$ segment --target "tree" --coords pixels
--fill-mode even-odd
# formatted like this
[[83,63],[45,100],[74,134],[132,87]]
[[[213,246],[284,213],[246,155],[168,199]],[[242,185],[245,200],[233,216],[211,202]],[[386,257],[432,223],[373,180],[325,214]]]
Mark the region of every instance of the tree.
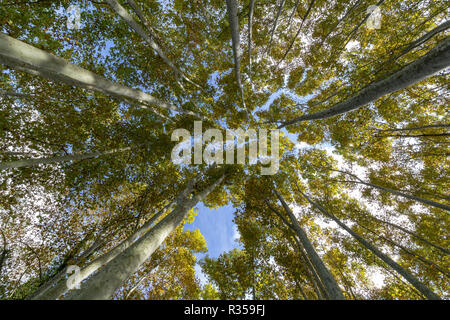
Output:
[[[448,67],[450,62],[448,9],[445,0],[298,1],[208,0],[184,1],[10,1],[0,8],[0,181],[0,298],[8,299],[448,299],[449,176]],[[170,138],[175,129],[192,130],[199,119],[205,129],[280,129],[279,170],[272,176],[261,175],[264,159],[244,164],[175,164],[170,157],[175,144]],[[184,230],[185,222],[193,220],[199,202],[212,209],[232,203],[239,236],[238,248],[199,262],[207,279],[203,284],[196,276],[196,254],[207,252],[201,232]],[[69,289],[67,272],[75,265],[80,268],[81,289]],[[80,29],[67,24],[68,7],[75,4],[81,11]],[[371,6],[382,14],[378,30],[369,27]],[[385,280],[375,283],[373,275]]]

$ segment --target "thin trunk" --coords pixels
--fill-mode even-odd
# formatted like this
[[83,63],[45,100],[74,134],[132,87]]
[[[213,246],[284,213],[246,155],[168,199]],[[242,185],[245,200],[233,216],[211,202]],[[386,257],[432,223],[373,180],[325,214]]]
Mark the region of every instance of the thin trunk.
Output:
[[[57,299],[61,295],[67,290],[65,283],[65,278],[67,271],[68,267],[65,262],[62,269],[58,272],[50,279],[42,285],[35,290],[26,300],[32,300]],[[76,260],[79,261],[86,259],[91,255],[104,244],[102,240],[96,240],[93,244],[80,255]],[[63,282],[63,286],[60,286],[61,282]]]
[[[123,8],[119,2],[115,0],[104,0],[129,26],[132,29],[142,38],[149,44],[151,48],[155,50],[162,59],[174,72],[177,77],[181,77],[182,73],[166,55],[161,48],[152,38],[156,38],[152,33],[148,34],[133,18],[128,12],[125,8]],[[133,2],[128,1],[132,7],[136,12],[145,25],[147,25],[146,20],[142,13],[139,15],[140,11],[136,4]]]
[[248,25],[248,44],[249,64],[249,73],[250,83],[251,81],[251,74],[252,68],[251,70],[252,64],[251,52],[252,50],[252,36],[253,20],[253,16],[255,0],[250,0],[249,8]]
[[424,204],[428,205],[448,211],[450,211],[450,206],[445,205],[434,201],[422,198],[417,196],[411,195],[395,190],[385,187],[380,186],[362,181],[350,181],[352,182],[369,186],[376,189],[391,193],[395,195],[403,197],[412,200],[420,202]]
[[287,27],[288,33],[290,33],[292,20],[294,15],[295,15],[295,14],[300,3],[300,0],[296,0],[296,3],[295,3],[292,11],[290,15],[288,20]]
[[253,300],[256,300],[256,273],[255,262],[255,258],[254,249],[252,249],[251,254],[252,266],[251,264],[252,272],[252,296]]
[[434,128],[449,128],[450,126],[450,124],[436,124],[434,125],[427,125],[418,127],[404,128],[386,129],[374,129],[380,132],[405,131],[411,131],[427,129]]
[[343,223],[336,217],[325,210],[322,206],[317,203],[313,201],[305,194],[299,189],[299,191],[307,200],[310,204],[335,222],[342,228],[348,232],[353,238],[359,242],[366,248],[397,272],[401,275],[413,286],[423,294],[430,300],[440,300],[440,297],[425,285],[421,282],[408,271],[402,267],[397,263],[393,260],[364,239],[358,234],[348,227]]
[[167,56],[162,49],[152,38],[157,39],[156,35],[154,31],[150,26],[148,22],[139,8],[133,0],[127,0],[130,5],[147,28],[147,32],[136,22],[126,9],[122,7],[118,1],[114,0],[105,0],[109,5],[129,26],[132,29],[142,38],[149,44],[152,49],[156,51],[163,61],[174,71],[176,78],[182,78],[188,82],[197,86],[178,69],[175,65]]
[[[86,266],[81,269],[76,278],[81,281],[87,278],[101,267],[111,261],[121,253],[132,245],[137,239],[150,230],[156,220],[160,218],[172,203],[170,203],[159,211],[142,226],[126,239],[108,252],[95,259]],[[58,298],[68,291],[65,279],[65,271],[63,276],[57,284],[48,290],[33,299],[50,300],[54,300]]]
[[304,249],[297,238],[298,237],[294,237],[294,240],[296,244],[297,250],[299,254],[302,259],[306,264],[306,269],[309,273],[310,281],[312,284],[314,290],[319,300],[323,300],[328,298],[328,295],[324,286],[318,275],[306,253],[305,254]]
[[358,0],[346,13],[341,19],[339,19],[335,26],[328,32],[322,40],[319,46],[319,50],[321,48],[323,44],[329,36],[342,22],[344,20],[352,13],[354,9],[360,5],[361,1],[362,0]]
[[387,94],[392,93],[405,88],[427,78],[444,69],[450,65],[450,37],[448,37],[426,54],[385,79],[378,81],[369,85],[350,98],[326,110],[301,116],[285,122],[278,128],[281,128],[301,121],[323,119],[331,117],[357,109]]
[[146,274],[142,276],[129,292],[127,294],[125,297],[125,301],[126,299],[127,301],[130,296],[138,287],[148,276],[150,276],[153,271],[157,268],[159,263]]
[[427,240],[415,233],[404,228],[403,227],[393,223],[379,219],[373,216],[369,216],[373,219],[379,222],[389,225],[402,231],[408,234],[433,247],[439,250],[445,254],[450,255],[450,251],[447,249],[437,245]]
[[[442,32],[450,28],[450,20],[446,21],[430,31],[420,38],[411,43],[405,48],[400,52],[400,54],[395,56],[395,60],[409,52],[415,48],[421,45],[433,37],[437,34]],[[390,59],[388,62],[392,61]]]
[[373,137],[385,137],[402,138],[411,138],[430,137],[437,137],[450,136],[450,133],[441,133],[437,134],[426,134],[408,135],[376,135]]
[[278,67],[284,60],[294,45],[295,41],[300,33],[304,24],[304,23],[308,16],[315,2],[315,0],[311,0],[311,1],[307,10],[303,18],[300,26],[295,35],[288,48],[281,59],[280,60],[277,64],[275,68],[276,69],[278,69]]
[[3,264],[4,264],[7,258],[8,251],[7,248],[7,242],[6,237],[3,231],[0,228],[0,231],[2,235],[3,244],[3,248],[0,255],[0,277],[2,274]]
[[[156,40],[157,40],[161,41],[156,32],[157,31],[153,29],[148,21],[145,17],[143,13],[137,4],[132,0],[127,0],[127,2],[139,18],[142,22],[146,28],[148,33],[149,33],[150,37]],[[162,52],[163,52],[162,48],[160,48]]]
[[274,34],[278,26],[278,21],[284,5],[285,4],[285,0],[281,0],[281,2],[279,8],[278,8],[276,16],[273,27],[271,31],[270,40],[266,50],[266,53],[270,55],[270,51],[273,39]]
[[297,279],[294,279],[294,281],[296,285],[296,286],[304,300],[308,300],[308,299],[304,291],[299,283]]
[[308,238],[306,233],[303,229],[298,222],[296,218],[282,196],[278,192],[275,188],[274,191],[275,193],[282,204],[291,221],[292,224],[296,231],[298,237],[309,257],[314,267],[322,281],[325,287],[330,299],[335,300],[345,300],[345,299],[341,291],[335,278],[327,268],[320,257],[317,253],[312,244]]
[[294,239],[295,243],[293,247],[297,249],[300,257],[306,264],[306,269],[309,274],[310,272],[310,280],[313,286],[313,288],[317,295],[318,299],[323,299],[328,297],[327,293],[315,269],[307,255],[303,250],[305,250],[295,235],[297,234],[295,227],[287,221],[285,217],[266,200],[266,203],[270,210],[274,212],[282,221],[294,234],[292,238]]
[[3,170],[11,168],[29,167],[36,166],[42,164],[47,164],[63,162],[70,161],[77,161],[89,159],[97,157],[126,151],[131,150],[131,147],[127,147],[125,148],[113,149],[108,151],[98,152],[92,152],[77,154],[72,154],[63,156],[59,156],[42,158],[28,159],[24,159],[8,162],[0,162],[0,170]]
[[440,272],[448,278],[450,278],[450,273],[441,268],[440,266],[424,257],[423,256],[412,251],[398,243],[384,236],[380,235],[376,232],[369,228],[358,223],[357,222],[358,225],[364,229],[365,229],[379,238],[391,244],[392,246],[397,247],[404,251],[406,253],[410,255],[415,257],[422,262],[430,266]]
[[363,184],[379,190],[385,191],[408,199],[420,202],[424,204],[430,205],[444,210],[450,211],[450,206],[445,205],[434,201],[415,196],[404,193],[400,191],[395,190],[366,182],[361,179],[356,175],[350,172],[330,168],[327,167],[323,169],[334,171],[345,174],[350,176],[354,178],[359,181],[342,181],[344,182],[348,182],[352,183]]
[[246,107],[244,98],[243,87],[241,82],[240,63],[241,60],[240,43],[239,24],[237,10],[237,4],[236,0],[226,0],[227,9],[230,28],[232,40],[232,46],[234,58],[234,64],[235,75],[237,83],[240,93],[243,105],[243,109],[247,110]]
[[202,119],[203,117],[193,112],[184,110],[174,105],[167,103],[139,90],[134,89],[115,83],[92,72],[77,66],[65,60],[54,55],[13,38],[3,33],[0,33],[0,63],[19,70],[46,78],[52,81],[65,83],[66,84],[100,92],[117,97],[121,99],[129,99],[143,103],[157,106],[164,109],[171,110],[184,114],[188,114]]
[[179,226],[189,211],[200,201],[201,201],[223,181],[225,175],[223,175],[200,193],[191,198],[187,198],[194,188],[194,183],[189,183],[185,190],[179,195],[175,209],[144,235],[127,249],[122,252],[88,280],[81,284],[81,288],[73,291],[64,298],[68,300],[87,299],[109,299],[114,293],[131,274],[137,271],[140,267],[162,243],[169,234]]
[[[346,47],[349,41],[350,41],[354,34],[356,34],[359,29],[367,20],[370,17],[372,13],[373,12],[369,13],[364,17],[364,18],[350,33],[344,41],[345,44],[343,45],[342,49]],[[385,1],[386,0],[381,0],[374,6],[378,7],[382,5]]]

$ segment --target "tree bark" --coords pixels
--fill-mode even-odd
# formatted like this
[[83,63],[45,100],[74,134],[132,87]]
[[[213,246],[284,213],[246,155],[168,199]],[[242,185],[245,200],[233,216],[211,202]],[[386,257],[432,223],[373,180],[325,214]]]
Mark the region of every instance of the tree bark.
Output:
[[448,37],[426,54],[385,79],[380,80],[367,86],[352,97],[326,110],[304,115],[285,122],[278,127],[281,128],[298,122],[310,120],[324,119],[355,110],[387,94],[392,93],[405,88],[427,78],[444,69],[450,65],[450,37]]
[[0,162],[0,170],[3,170],[11,168],[29,167],[36,166],[42,164],[48,164],[61,162],[72,161],[76,161],[89,159],[97,157],[126,151],[131,150],[131,147],[127,147],[125,148],[113,149],[108,151],[98,152],[91,152],[79,154],[73,154],[62,156],[48,157],[44,158],[26,159],[19,160],[8,162]]
[[[185,76],[166,55],[162,49],[152,38],[156,38],[154,34],[151,31],[150,35],[139,25],[127,11],[126,9],[122,7],[118,1],[114,0],[105,0],[109,5],[129,26],[132,29],[142,38],[147,42],[150,46],[174,72],[176,77],[181,77],[191,83],[193,82]],[[133,9],[146,26],[148,26],[147,20],[145,18],[137,5],[132,0],[128,2]]]
[[185,190],[181,193],[177,199],[177,204],[174,210],[164,218],[131,246],[122,252],[105,266],[97,273],[82,284],[80,289],[70,292],[64,299],[68,300],[87,299],[109,299],[125,280],[140,267],[162,243],[165,239],[183,220],[187,214],[197,203],[203,199],[223,181],[224,175],[223,175],[200,193],[190,198],[187,197],[193,191],[193,183],[189,183]]
[[65,60],[54,55],[13,38],[3,33],[0,33],[0,63],[16,69],[40,76],[56,82],[62,82],[66,84],[100,92],[123,99],[129,99],[143,103],[157,106],[164,109],[175,111],[180,113],[194,116],[198,118],[203,118],[203,117],[191,111],[187,111],[165,102],[139,90],[134,89],[115,83],[92,72],[77,66]]
[[380,186],[362,181],[352,181],[352,182],[369,186],[373,188],[391,193],[395,195],[403,197],[412,200],[420,202],[424,204],[428,205],[448,211],[450,211],[450,206],[445,205],[434,201],[411,195],[395,190],[385,187]]
[[251,81],[251,75],[252,59],[251,55],[252,47],[252,36],[253,20],[253,16],[255,0],[250,0],[249,8],[248,25],[248,44],[249,64],[249,73],[250,83]]
[[285,226],[289,228],[292,233],[293,231],[292,239],[294,240],[293,247],[297,249],[300,257],[306,265],[306,269],[310,277],[309,279],[311,282],[314,290],[319,300],[326,299],[327,295],[326,289],[324,287],[322,282],[319,277],[310,260],[305,252],[303,247],[296,236],[297,234],[295,227],[290,223],[286,219],[278,210],[271,206],[269,202],[266,199],[266,203],[270,210],[274,212],[282,221]]
[[427,240],[421,236],[398,225],[390,222],[379,219],[373,216],[369,216],[373,219],[379,222],[389,225],[402,231],[410,235],[435,248],[448,255],[450,255],[450,251],[447,249],[437,245]]
[[307,11],[304,16],[302,20],[301,24],[295,35],[288,48],[285,52],[283,56],[277,64],[275,68],[276,70],[278,67],[284,60],[294,45],[295,41],[300,33],[304,24],[304,23],[308,16],[315,2],[315,0],[311,0],[311,1],[308,7]]
[[[65,278],[68,268],[66,264],[62,269],[46,282],[35,290],[26,300],[41,300],[56,299],[66,291],[67,289]],[[97,240],[77,258],[77,261],[82,261],[80,260],[87,259],[91,255],[99,248],[104,244],[101,240]]]
[[243,89],[241,81],[240,64],[241,59],[240,44],[239,24],[237,10],[237,4],[236,0],[226,0],[227,9],[230,28],[232,40],[232,46],[235,66],[234,67],[236,80],[240,93],[244,109],[246,110],[246,107],[244,97]]
[[307,255],[306,253],[305,255],[304,249],[300,243],[297,237],[293,237],[298,251],[300,256],[302,259],[306,264],[306,268],[309,272],[310,280],[313,286],[313,288],[319,300],[327,299],[328,295],[326,290],[315,269]]
[[[78,274],[78,280],[82,281],[98,270],[112,260],[129,247],[139,238],[144,234],[150,230],[156,220],[160,218],[172,203],[170,203],[149,219],[146,223],[118,245],[112,249],[110,251],[95,259],[86,266],[82,268]],[[57,284],[34,298],[32,299],[49,300],[54,300],[58,298],[68,291],[65,279],[65,272],[61,275],[63,276]]]
[[346,231],[354,238],[375,255],[405,278],[406,280],[426,297],[431,300],[440,300],[440,297],[416,278],[408,271],[402,267],[397,263],[368,242],[355,232],[344,224],[338,218],[331,214],[326,211],[322,206],[317,203],[313,201],[305,194],[300,190],[299,190],[302,194],[312,206],[316,208],[326,216],[330,218]]
[[274,189],[275,193],[282,204],[291,221],[292,224],[296,231],[298,237],[309,257],[322,282],[326,288],[328,294],[330,299],[335,300],[345,300],[340,288],[339,287],[335,278],[327,268],[320,257],[315,250],[313,246],[307,236],[306,232],[301,227],[293,213],[287,204],[284,199],[278,191]]
[[274,34],[278,26],[278,21],[284,5],[285,4],[285,0],[281,0],[281,2],[279,8],[278,8],[274,24],[272,29],[271,32],[270,40],[268,46],[266,50],[266,53],[270,54],[270,51],[273,39]]

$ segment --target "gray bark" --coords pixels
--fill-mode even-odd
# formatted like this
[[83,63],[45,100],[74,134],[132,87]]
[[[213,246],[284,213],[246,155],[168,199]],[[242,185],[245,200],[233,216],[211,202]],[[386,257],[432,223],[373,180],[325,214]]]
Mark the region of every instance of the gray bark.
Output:
[[293,17],[295,14],[300,3],[300,0],[296,0],[296,3],[295,3],[291,13],[288,20],[287,27],[288,25],[287,29],[289,33],[291,29],[291,25]]
[[361,179],[356,175],[350,172],[329,168],[325,168],[325,169],[345,174],[350,176],[354,178],[359,181],[343,181],[346,182],[355,183],[359,184],[363,184],[371,187],[376,189],[391,193],[395,195],[403,197],[412,200],[420,202],[424,204],[429,205],[445,210],[450,211],[450,206],[445,205],[434,201],[415,196],[407,194],[403,192],[384,187],[374,184],[366,182]]
[[128,0],[128,2],[133,9],[142,21],[147,27],[148,33],[139,25],[127,11],[126,9],[122,7],[118,1],[114,0],[105,0],[109,5],[129,26],[132,29],[142,38],[147,42],[150,46],[174,72],[177,78],[180,77],[191,83],[193,82],[183,74],[167,56],[162,49],[152,38],[156,38],[154,31],[150,29],[147,21],[142,13],[139,8],[133,0]]
[[248,44],[249,64],[249,77],[251,82],[251,75],[252,59],[251,55],[252,47],[252,36],[253,20],[253,16],[255,0],[250,0],[249,8],[248,25]]
[[[136,239],[140,238],[144,234],[153,226],[154,222],[162,216],[166,210],[172,203],[170,203],[149,219],[146,223],[118,245],[106,253],[96,258],[86,266],[82,268],[78,274],[78,280],[81,281],[85,279],[119,255],[122,252],[131,246]],[[63,275],[55,285],[44,292],[43,292],[32,299],[49,300],[53,300],[57,299],[68,291],[65,279],[65,271]]]
[[315,2],[315,0],[311,0],[306,13],[302,20],[301,24],[295,35],[288,48],[285,52],[283,56],[277,64],[275,69],[279,68],[278,67],[284,60],[294,45],[295,41],[300,33],[305,22],[307,18],[310,13],[313,6]]
[[311,262],[304,250],[297,237],[293,237],[298,251],[301,258],[303,259],[307,266],[306,269],[308,271],[310,278],[310,280],[312,284],[318,298],[318,299],[322,300],[327,298],[327,293],[319,276],[318,276],[317,272]]
[[137,241],[111,261],[98,272],[82,284],[80,289],[71,292],[64,298],[68,300],[87,299],[109,299],[114,293],[117,288],[121,286],[124,281],[141,266],[162,243],[165,239],[183,220],[189,211],[200,201],[201,201],[223,181],[224,174],[200,193],[191,198],[187,198],[193,189],[193,183],[189,183],[187,188],[183,191],[177,199],[175,209],[164,218]]
[[246,111],[246,109],[244,98],[243,89],[241,81],[240,64],[241,59],[240,44],[239,24],[237,10],[237,4],[236,0],[226,0],[227,7],[228,17],[232,39],[232,46],[235,66],[234,67],[235,75],[237,83],[241,96],[243,107]]
[[93,152],[78,154],[73,154],[61,156],[49,157],[43,158],[25,159],[8,162],[0,163],[0,170],[3,170],[11,168],[15,168],[36,166],[42,164],[48,164],[61,162],[72,161],[76,161],[83,160],[116,153],[131,150],[131,147],[127,147],[125,148],[113,149],[108,151],[98,152]]
[[373,216],[370,216],[370,218],[382,223],[389,225],[402,231],[408,234],[433,247],[448,255],[450,255],[450,251],[447,249],[437,245],[427,240],[421,236],[403,227],[393,223],[380,219],[377,218]]
[[426,54],[385,79],[378,81],[369,85],[350,98],[326,110],[304,115],[285,122],[278,128],[281,128],[302,121],[324,119],[348,112],[359,108],[387,94],[392,93],[405,88],[429,77],[444,69],[450,65],[450,37],[448,37]]
[[310,280],[316,293],[317,297],[321,300],[327,297],[326,291],[315,269],[307,255],[304,251],[304,249],[300,243],[297,237],[297,232],[293,224],[289,223],[283,215],[276,209],[266,200],[266,203],[270,210],[274,212],[282,221],[288,228],[290,228],[293,233],[292,237],[294,241],[293,246],[299,253],[300,258],[306,263],[306,270],[310,277],[309,281]]
[[309,240],[306,233],[300,225],[298,221],[293,213],[285,201],[283,197],[279,194],[277,190],[273,190],[282,204],[291,221],[292,224],[302,245],[307,253],[314,267],[322,281],[323,285],[325,286],[330,299],[335,300],[345,300],[345,299],[341,291],[335,278],[327,268]]
[[404,128],[386,129],[375,129],[379,132],[383,132],[404,131],[411,131],[427,129],[436,128],[446,128],[450,127],[450,124],[436,124],[434,125],[427,125],[418,127]]
[[123,99],[129,99],[146,104],[154,105],[161,108],[195,116],[202,119],[203,117],[193,112],[184,110],[176,106],[158,99],[144,92],[121,85],[113,82],[92,72],[77,66],[65,60],[54,55],[13,38],[3,33],[0,33],[0,63],[19,70],[46,78],[52,81],[58,82],[62,82],[66,84],[100,92]]
[[271,31],[270,41],[266,50],[266,53],[270,54],[270,51],[273,39],[274,34],[278,26],[278,21],[284,5],[285,4],[285,0],[281,0],[281,2],[279,8],[278,8],[276,16],[273,27]]
[[339,226],[345,230],[354,238],[375,255],[397,272],[401,275],[414,287],[419,291],[426,297],[431,300],[440,300],[439,296],[421,282],[408,271],[402,267],[397,263],[364,239],[358,234],[348,227],[337,218],[333,215],[327,212],[322,206],[317,203],[313,201],[305,194],[300,190],[299,190],[306,199],[312,205],[316,208],[326,216],[336,222]]
[[366,185],[376,189],[388,192],[393,194],[399,196],[412,200],[420,202],[424,204],[428,205],[448,211],[450,211],[450,206],[445,205],[434,201],[411,195],[395,190],[385,187],[380,186],[362,181],[358,181],[353,181],[353,182]]
[[402,56],[409,52],[413,49],[421,45],[433,37],[437,34],[442,32],[450,28],[450,20],[446,21],[435,28],[431,30],[423,36],[415,41],[411,43],[405,48],[403,49],[399,55],[394,58],[397,59]]
[[[41,300],[56,299],[66,291],[67,289],[65,278],[67,272],[68,266],[66,266],[63,268],[50,279],[42,285],[27,298],[29,300]],[[91,255],[99,248],[104,244],[102,240],[97,240],[77,258],[77,261],[82,261],[80,260],[87,259]]]

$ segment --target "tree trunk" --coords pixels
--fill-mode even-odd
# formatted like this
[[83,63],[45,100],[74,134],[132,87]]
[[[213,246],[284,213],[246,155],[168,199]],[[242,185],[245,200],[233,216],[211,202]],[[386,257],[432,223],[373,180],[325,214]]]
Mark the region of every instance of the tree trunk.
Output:
[[[118,245],[112,249],[110,251],[95,259],[86,266],[82,268],[78,274],[77,280],[82,281],[98,270],[116,257],[122,252],[128,248],[139,238],[151,228],[156,220],[162,216],[166,210],[173,203],[170,203],[153,216],[146,223]],[[53,300],[57,299],[69,290],[66,284],[65,275],[65,271],[56,285],[35,297],[32,299],[49,300]]]
[[278,21],[284,5],[285,4],[285,0],[281,0],[280,6],[279,7],[277,11],[277,13],[271,33],[270,40],[268,46],[266,50],[266,53],[270,54],[270,51],[273,39],[274,34],[278,26]]
[[310,120],[324,119],[348,112],[359,108],[387,94],[392,93],[405,88],[427,78],[444,69],[450,65],[450,37],[448,37],[426,54],[420,58],[404,67],[390,76],[369,85],[350,98],[326,110],[304,115],[285,122],[278,128],[281,128],[298,122]]
[[[66,264],[62,269],[46,282],[35,290],[26,300],[41,300],[56,299],[66,291],[67,289],[65,278],[68,268]],[[91,255],[99,248],[104,244],[101,240],[97,240],[75,260],[80,261],[86,259]]]
[[370,183],[364,181],[354,174],[346,171],[329,168],[325,168],[325,169],[346,174],[358,180],[359,181],[345,181],[348,182],[366,185],[376,189],[391,193],[395,195],[403,197],[412,200],[420,202],[424,204],[432,206],[448,211],[450,211],[450,206],[416,196],[407,194],[396,190]]
[[300,26],[295,35],[288,48],[281,59],[277,64],[275,68],[276,70],[278,67],[284,60],[294,45],[295,41],[300,33],[304,24],[304,23],[308,16],[315,2],[315,0],[311,0],[311,1],[305,14],[303,18]]
[[450,255],[450,251],[447,249],[437,245],[427,240],[415,233],[404,228],[403,227],[393,223],[379,219],[373,216],[369,216],[373,219],[379,222],[389,225],[402,231],[414,237],[431,246],[435,248],[448,255]]
[[226,0],[227,7],[228,17],[232,39],[232,46],[234,57],[235,66],[234,67],[236,80],[241,96],[243,107],[246,111],[246,109],[244,98],[243,89],[241,81],[240,66],[241,56],[240,47],[240,43],[239,24],[237,10],[237,4],[236,0]]
[[424,204],[428,205],[448,211],[450,211],[450,206],[443,204],[437,202],[412,195],[407,194],[399,191],[369,183],[361,181],[351,181],[353,182],[366,185],[376,189],[388,192],[393,194],[399,196],[412,200],[420,202]]
[[299,254],[302,259],[306,264],[306,268],[309,272],[310,280],[313,286],[313,288],[319,300],[327,299],[327,293],[325,288],[324,287],[322,282],[315,269],[307,255],[305,254],[304,249],[297,238],[298,237],[294,237],[294,240],[296,244],[297,250]]
[[0,170],[4,170],[10,168],[30,167],[35,166],[42,164],[46,164],[62,162],[71,161],[76,161],[89,159],[97,157],[126,151],[131,150],[131,147],[124,148],[114,149],[108,151],[98,152],[93,152],[78,154],[73,154],[62,156],[49,157],[45,158],[25,159],[8,162],[0,162]]
[[305,249],[314,267],[326,288],[328,294],[330,299],[335,300],[345,300],[345,299],[334,277],[331,273],[327,268],[320,257],[315,250],[313,246],[308,238],[306,233],[301,227],[291,210],[277,190],[273,190],[282,204],[285,210],[288,215],[300,241]]
[[305,252],[303,247],[300,243],[296,236],[297,232],[293,225],[288,222],[279,211],[272,207],[268,201],[266,201],[267,206],[279,217],[280,217],[283,223],[289,228],[290,228],[293,233],[292,237],[295,242],[292,246],[297,249],[297,250],[301,259],[306,263],[307,268],[305,269],[309,272],[310,280],[317,295],[318,299],[327,299],[328,295],[324,287],[322,282],[319,277],[310,260]]
[[309,203],[315,207],[325,215],[331,219],[335,222],[342,228],[345,230],[354,238],[375,255],[405,278],[406,280],[426,297],[431,300],[440,300],[440,297],[416,278],[408,271],[402,267],[397,263],[389,257],[383,253],[352,230],[343,223],[337,218],[333,215],[327,212],[322,206],[317,203],[313,201],[305,194],[300,190],[299,190]]
[[141,266],[162,243],[165,239],[183,220],[187,214],[197,203],[203,199],[223,181],[225,175],[223,175],[200,193],[190,198],[187,197],[193,191],[193,183],[189,183],[187,188],[181,193],[177,200],[177,204],[174,210],[132,245],[122,252],[88,280],[81,284],[81,288],[70,293],[65,297],[66,300],[89,299],[109,299],[125,280]]
[[253,16],[255,0],[250,0],[249,8],[248,25],[248,44],[249,64],[249,73],[250,83],[251,81],[251,72],[252,60],[251,56],[252,46],[252,36],[253,20]]
[[[129,26],[132,29],[142,38],[149,44],[152,49],[154,49],[161,58],[174,72],[177,77],[184,77],[182,73],[174,64],[165,54],[159,45],[154,41],[153,42],[152,35],[155,39],[154,35],[150,34],[150,37],[147,33],[133,18],[127,11],[125,8],[123,8],[119,2],[115,0],[104,0]],[[140,13],[139,9],[134,2],[129,2],[133,9],[138,13]],[[145,25],[146,19],[142,14],[138,14],[138,15]]]
[[25,72],[41,76],[55,82],[62,82],[66,84],[100,92],[123,99],[128,99],[157,106],[161,108],[195,116],[201,118],[203,117],[193,112],[184,110],[174,105],[167,103],[139,90],[134,89],[115,83],[92,72],[77,66],[65,60],[54,55],[13,38],[3,33],[0,33],[0,63]]

